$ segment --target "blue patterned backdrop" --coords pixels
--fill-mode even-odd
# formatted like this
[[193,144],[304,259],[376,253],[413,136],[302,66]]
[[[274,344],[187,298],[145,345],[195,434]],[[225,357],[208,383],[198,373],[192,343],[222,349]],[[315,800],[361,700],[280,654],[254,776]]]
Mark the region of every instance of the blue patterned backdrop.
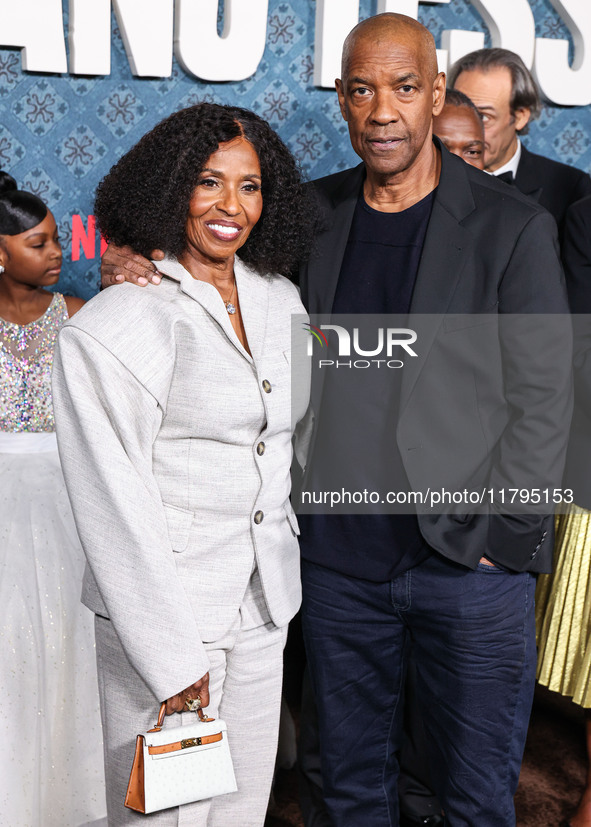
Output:
[[[250,107],[269,120],[297,156],[307,176],[316,177],[350,166],[358,161],[349,146],[346,127],[341,118],[334,92],[313,87],[313,59],[315,23],[315,0],[270,0],[267,40],[264,56],[255,75],[244,82],[209,84],[189,76],[175,63],[171,78],[154,80],[133,77],[115,20],[113,27],[111,76],[93,78],[22,73],[20,52],[0,48],[0,167],[9,170],[22,186],[47,201],[57,220],[66,256],[60,289],[89,298],[98,286],[98,255],[92,260],[71,261],[72,216],[79,213],[84,219],[91,213],[95,186],[113,164],[139,137],[170,112],[204,99]],[[532,127],[525,141],[532,150],[588,170],[591,166],[591,108],[545,106],[540,118]],[[431,30],[438,44],[442,29],[486,30],[480,17],[466,0],[453,0],[449,5],[421,6],[419,19]],[[538,36],[568,39],[570,35],[548,0],[530,0]],[[361,18],[375,13],[375,1],[361,0]]]

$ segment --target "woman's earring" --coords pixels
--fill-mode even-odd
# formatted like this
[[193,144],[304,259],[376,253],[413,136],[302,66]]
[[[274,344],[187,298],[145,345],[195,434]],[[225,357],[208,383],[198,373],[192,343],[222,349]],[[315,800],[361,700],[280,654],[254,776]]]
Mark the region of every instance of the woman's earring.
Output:
[[5,269],[3,265],[0,265],[0,275],[4,273],[5,271]]

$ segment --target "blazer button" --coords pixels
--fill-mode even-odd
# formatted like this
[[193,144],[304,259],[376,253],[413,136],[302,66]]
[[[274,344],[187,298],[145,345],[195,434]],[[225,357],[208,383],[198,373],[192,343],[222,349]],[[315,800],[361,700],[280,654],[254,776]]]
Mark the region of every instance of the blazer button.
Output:
[[259,525],[263,521],[264,517],[264,512],[260,510],[254,513],[254,520],[255,524]]
[[265,379],[265,380],[262,381],[262,386],[263,390],[267,393],[270,393],[272,389],[269,381]]
[[256,449],[258,455],[261,456],[265,453],[265,443],[262,441],[257,444]]

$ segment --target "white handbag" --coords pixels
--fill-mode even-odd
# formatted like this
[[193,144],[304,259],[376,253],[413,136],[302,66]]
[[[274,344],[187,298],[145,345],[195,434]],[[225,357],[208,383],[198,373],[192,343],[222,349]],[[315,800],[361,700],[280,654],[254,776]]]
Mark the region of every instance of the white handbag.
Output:
[[193,724],[172,728],[162,729],[165,712],[164,702],[161,706],[157,724],[153,729],[137,736],[135,753],[125,801],[126,807],[145,814],[236,791],[237,787],[227,737],[226,725],[222,720],[205,717],[200,708]]

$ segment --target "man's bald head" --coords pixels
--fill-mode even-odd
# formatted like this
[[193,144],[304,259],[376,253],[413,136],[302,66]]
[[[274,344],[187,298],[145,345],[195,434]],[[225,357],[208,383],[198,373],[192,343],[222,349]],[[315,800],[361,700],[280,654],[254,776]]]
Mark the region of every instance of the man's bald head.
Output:
[[343,46],[341,68],[341,80],[346,80],[351,56],[357,44],[361,41],[369,40],[377,44],[391,42],[394,48],[396,44],[406,45],[416,51],[424,62],[426,72],[430,79],[434,80],[438,72],[435,41],[428,29],[416,20],[406,15],[395,13],[384,13],[369,18],[361,22],[353,28],[347,37]]

